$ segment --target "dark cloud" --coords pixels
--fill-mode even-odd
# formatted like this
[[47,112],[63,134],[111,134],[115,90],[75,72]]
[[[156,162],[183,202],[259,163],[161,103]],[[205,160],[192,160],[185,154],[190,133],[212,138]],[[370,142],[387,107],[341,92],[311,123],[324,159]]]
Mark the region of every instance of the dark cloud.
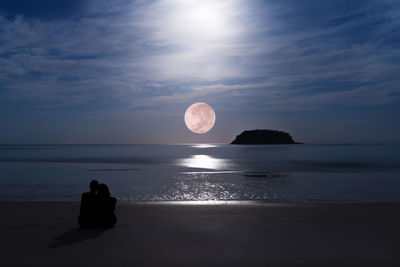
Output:
[[29,18],[33,18],[45,20],[58,19],[69,17],[74,17],[78,16],[86,5],[88,1],[82,0],[70,0],[64,1],[42,0],[2,0],[0,3],[0,12],[1,12],[11,19],[19,15]]

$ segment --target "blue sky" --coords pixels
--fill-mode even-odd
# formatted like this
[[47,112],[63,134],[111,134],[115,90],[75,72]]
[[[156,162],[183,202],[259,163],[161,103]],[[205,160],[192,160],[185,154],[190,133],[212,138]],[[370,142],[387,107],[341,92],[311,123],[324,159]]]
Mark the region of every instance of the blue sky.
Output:
[[[0,6],[0,144],[33,143],[158,143],[229,142],[244,129],[268,128],[288,131],[298,141],[310,143],[391,143],[400,141],[400,3],[391,0],[373,1],[308,1],[189,0],[139,1],[116,0],[112,1],[56,1],[2,0]],[[217,118],[215,126],[209,133],[202,135],[191,133],[184,124],[183,115],[188,106],[199,101],[209,103],[215,110]]]

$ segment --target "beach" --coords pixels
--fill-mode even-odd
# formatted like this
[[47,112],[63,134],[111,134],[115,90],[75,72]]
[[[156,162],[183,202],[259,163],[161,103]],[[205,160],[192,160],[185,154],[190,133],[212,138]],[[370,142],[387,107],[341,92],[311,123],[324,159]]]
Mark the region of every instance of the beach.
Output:
[[1,241],[0,256],[2,266],[20,265],[31,266],[341,266],[345,265],[368,266],[400,266],[400,256],[398,252],[400,236],[400,204],[269,204],[245,203],[227,204],[227,202],[210,204],[154,203],[118,204],[116,211],[119,220],[113,229],[93,229],[83,230],[79,228],[76,219],[79,209],[79,202],[1,202],[0,207],[0,237]]

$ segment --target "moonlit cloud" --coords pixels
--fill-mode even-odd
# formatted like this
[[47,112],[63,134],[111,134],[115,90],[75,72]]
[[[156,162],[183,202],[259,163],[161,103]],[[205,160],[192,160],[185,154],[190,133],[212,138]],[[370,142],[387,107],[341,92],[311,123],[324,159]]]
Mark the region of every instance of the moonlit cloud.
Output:
[[[194,1],[175,0],[159,1],[88,1],[83,4],[74,1],[62,9],[50,4],[37,11],[23,1],[17,6],[10,1],[0,4],[0,122],[9,125],[9,130],[0,134],[1,143],[69,142],[76,143],[91,142],[93,134],[97,142],[114,143],[157,142],[227,142],[242,130],[249,128],[275,128],[286,130],[308,142],[324,140],[329,142],[356,141],[358,134],[382,126],[400,124],[396,115],[400,110],[399,46],[400,40],[400,5],[395,1],[331,1],[324,4],[317,1],[246,1],[242,0]],[[197,139],[184,130],[183,111],[191,104],[199,101],[206,102],[212,105],[221,119],[207,136]],[[400,133],[400,128],[396,126],[388,133],[373,130],[363,141],[382,139],[389,141],[400,141],[393,137]],[[343,128],[340,135],[318,134],[330,123]],[[371,125],[356,124],[371,117]],[[105,134],[110,125],[117,130]],[[346,121],[354,122],[350,130]]]

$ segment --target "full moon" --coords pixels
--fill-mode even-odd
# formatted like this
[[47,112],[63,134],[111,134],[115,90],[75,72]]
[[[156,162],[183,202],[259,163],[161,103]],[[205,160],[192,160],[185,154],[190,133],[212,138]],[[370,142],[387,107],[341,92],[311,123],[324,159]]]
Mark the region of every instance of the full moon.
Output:
[[185,113],[184,118],[185,123],[188,129],[195,133],[200,134],[206,133],[212,129],[215,123],[216,118],[215,113],[212,107],[205,103],[199,102],[195,103],[188,107]]

